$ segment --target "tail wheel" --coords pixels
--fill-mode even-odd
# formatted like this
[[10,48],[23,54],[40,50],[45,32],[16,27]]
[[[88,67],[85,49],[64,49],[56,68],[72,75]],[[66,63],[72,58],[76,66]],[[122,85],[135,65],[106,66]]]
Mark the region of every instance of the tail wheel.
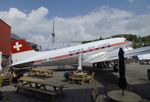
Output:
[[93,68],[96,68],[97,67],[96,63],[93,63]]

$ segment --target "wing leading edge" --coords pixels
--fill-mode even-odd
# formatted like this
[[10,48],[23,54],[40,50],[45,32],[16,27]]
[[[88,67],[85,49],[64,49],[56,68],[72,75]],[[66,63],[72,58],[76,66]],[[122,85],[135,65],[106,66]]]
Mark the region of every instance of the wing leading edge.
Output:
[[[117,50],[114,50],[110,52],[111,51],[106,51],[102,53],[102,52],[95,54],[94,55],[89,57],[90,58],[85,59],[84,62],[94,63],[98,62],[109,61],[113,60],[118,59],[118,53],[119,49],[115,49]],[[128,50],[126,50],[124,49],[125,54],[124,55],[126,58],[134,56],[143,55],[141,54],[146,54],[150,53],[150,45],[149,47],[145,47],[134,49],[130,50],[132,49]]]

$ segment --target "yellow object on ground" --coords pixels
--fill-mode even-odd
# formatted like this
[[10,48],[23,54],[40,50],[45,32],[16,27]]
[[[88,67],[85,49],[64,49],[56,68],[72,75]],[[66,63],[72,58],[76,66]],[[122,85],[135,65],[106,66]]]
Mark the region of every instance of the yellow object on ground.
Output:
[[0,87],[8,85],[10,85],[12,81],[12,76],[11,75],[9,76],[0,76]]

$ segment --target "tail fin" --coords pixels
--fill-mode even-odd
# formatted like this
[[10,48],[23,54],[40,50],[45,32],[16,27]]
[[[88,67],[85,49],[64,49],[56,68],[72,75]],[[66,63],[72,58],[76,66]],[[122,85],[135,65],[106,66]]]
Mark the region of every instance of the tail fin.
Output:
[[12,50],[12,54],[23,52],[33,50],[33,48],[23,39],[19,39],[21,40],[14,40],[11,42]]
[[35,52],[31,46],[23,39],[18,39],[20,40],[13,40],[11,41],[12,55],[12,60],[14,64],[15,62],[25,60],[31,57],[35,54]]

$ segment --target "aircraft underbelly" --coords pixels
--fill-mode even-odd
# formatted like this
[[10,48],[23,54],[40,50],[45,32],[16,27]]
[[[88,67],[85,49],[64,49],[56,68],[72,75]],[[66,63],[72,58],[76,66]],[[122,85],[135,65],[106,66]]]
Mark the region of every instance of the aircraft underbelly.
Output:
[[78,57],[77,56],[75,57],[71,57],[63,59],[52,61],[43,62],[42,65],[45,66],[57,66],[66,65],[77,64],[78,62]]

